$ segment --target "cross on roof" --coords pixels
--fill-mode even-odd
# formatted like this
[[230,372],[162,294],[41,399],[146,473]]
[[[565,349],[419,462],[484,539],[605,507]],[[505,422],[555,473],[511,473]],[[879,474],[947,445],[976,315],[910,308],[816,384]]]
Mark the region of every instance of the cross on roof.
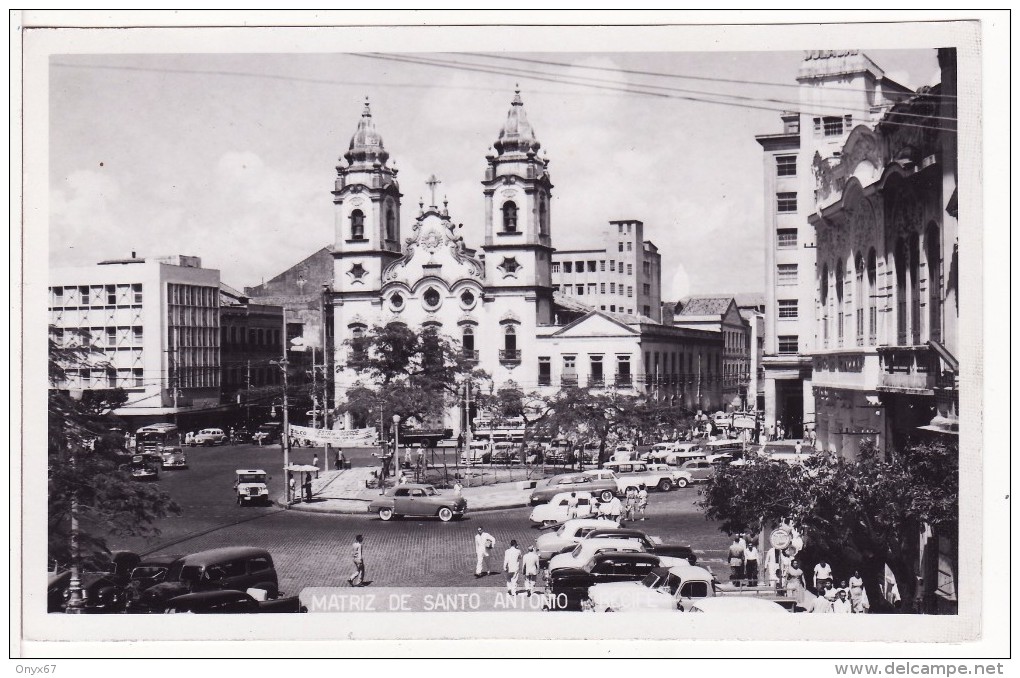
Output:
[[431,206],[436,206],[435,195],[435,187],[442,182],[433,174],[424,182],[430,187],[431,193]]

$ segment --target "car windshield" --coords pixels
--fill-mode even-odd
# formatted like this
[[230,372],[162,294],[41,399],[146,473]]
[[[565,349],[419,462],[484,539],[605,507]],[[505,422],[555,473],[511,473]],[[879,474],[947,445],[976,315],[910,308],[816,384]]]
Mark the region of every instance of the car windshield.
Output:
[[260,483],[265,482],[265,476],[261,474],[238,474],[238,483]]
[[134,569],[131,574],[131,579],[136,579],[151,578],[163,575],[167,572],[168,567],[158,566],[141,566]]
[[180,571],[178,579],[183,582],[190,582],[199,581],[202,575],[203,570],[203,566],[183,566]]
[[659,575],[654,572],[649,572],[641,581],[642,585],[648,588],[656,588],[661,580]]
[[583,549],[583,545],[582,544],[578,544],[573,550],[571,554],[574,558],[579,557]]

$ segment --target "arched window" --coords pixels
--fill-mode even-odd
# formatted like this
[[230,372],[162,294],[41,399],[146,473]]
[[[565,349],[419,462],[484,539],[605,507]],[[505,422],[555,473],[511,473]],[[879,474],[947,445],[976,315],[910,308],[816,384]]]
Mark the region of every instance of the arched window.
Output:
[[925,236],[925,243],[927,267],[928,295],[929,339],[936,341],[941,341],[941,277],[940,272],[941,268],[939,234],[937,226],[933,223],[928,226]]
[[387,209],[385,221],[386,225],[386,239],[390,241],[397,241],[397,222],[395,210],[391,205]]
[[907,272],[909,260],[906,242],[901,238],[897,240],[894,255],[894,261],[896,280],[897,337],[897,345],[906,345],[908,332],[907,313]]
[[539,216],[540,234],[547,234],[549,226],[548,221],[548,215],[549,211],[548,206],[548,198],[543,194],[539,202]]
[[517,232],[517,207],[515,203],[511,201],[507,201],[502,207],[503,219],[503,231],[508,233]]
[[475,340],[473,328],[469,326],[464,328],[462,338],[462,345],[465,353],[473,353],[475,350]]
[[819,298],[821,306],[822,334],[823,347],[828,347],[829,335],[829,309],[828,298],[829,272],[828,265],[824,264],[822,270],[820,282]]
[[859,347],[864,345],[865,311],[866,306],[864,280],[864,260],[862,255],[858,252],[855,257],[854,262],[854,266],[855,284],[853,294],[853,304],[855,312],[856,326],[856,343]]
[[517,351],[517,344],[516,331],[514,325],[507,325],[504,331],[504,348],[508,353]]
[[875,249],[873,248],[869,251],[867,263],[867,298],[866,303],[868,311],[868,329],[869,345],[875,345],[877,340],[877,257]]
[[918,234],[914,233],[910,238],[910,300],[911,304],[910,319],[910,338],[913,345],[920,344],[921,329],[920,304],[920,240]]
[[361,240],[365,239],[364,232],[364,215],[361,210],[356,209],[350,214],[351,226],[351,240]]
[[843,260],[838,260],[835,275],[835,300],[836,306],[837,328],[838,345],[842,346],[844,339],[844,280],[845,274]]

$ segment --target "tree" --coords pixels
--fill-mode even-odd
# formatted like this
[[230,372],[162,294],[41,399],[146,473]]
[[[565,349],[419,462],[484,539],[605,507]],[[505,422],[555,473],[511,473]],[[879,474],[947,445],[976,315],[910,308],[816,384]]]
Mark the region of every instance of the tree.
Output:
[[788,517],[807,534],[808,556],[826,557],[847,570],[861,569],[872,601],[882,601],[879,586],[884,580],[885,564],[893,571],[902,599],[910,605],[916,594],[915,568],[920,533],[925,525],[955,539],[958,522],[958,445],[938,441],[915,443],[885,460],[869,440],[862,444],[857,459],[818,457],[796,466],[751,456],[747,465],[723,467],[709,480],[700,503],[707,518],[722,521],[720,528],[728,532],[761,529]]
[[[85,391],[80,401],[58,387],[66,380],[66,369],[97,365],[96,357],[85,342],[67,345],[57,340],[51,329],[49,343],[49,374],[51,386],[48,397],[48,535],[50,559],[61,564],[78,566],[101,561],[109,552],[106,540],[110,537],[159,534],[154,522],[168,515],[180,513],[179,507],[167,494],[156,487],[134,481],[124,468],[123,434],[110,429],[124,425],[110,413],[127,400],[122,389]],[[77,520],[77,554],[72,547],[72,506]]]

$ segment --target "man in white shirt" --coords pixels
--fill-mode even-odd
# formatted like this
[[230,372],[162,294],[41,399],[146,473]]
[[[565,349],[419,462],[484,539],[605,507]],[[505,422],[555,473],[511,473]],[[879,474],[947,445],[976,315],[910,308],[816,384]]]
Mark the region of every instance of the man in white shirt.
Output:
[[608,510],[611,520],[619,522],[622,512],[622,503],[618,497],[614,496],[612,500],[609,503],[609,508]]
[[518,547],[516,540],[511,540],[509,548],[505,550],[504,557],[503,570],[506,576],[507,593],[512,596],[516,595],[521,562],[521,552]]
[[534,592],[537,579],[540,569],[540,563],[539,556],[534,546],[530,546],[528,552],[523,557],[522,562],[525,579],[525,587],[529,598]]
[[476,558],[476,578],[489,574],[489,561],[495,541],[494,537],[490,534],[484,531],[482,527],[478,527],[475,538]]
[[821,560],[815,566],[813,575],[814,577],[814,585],[817,592],[821,593],[825,587],[826,583],[831,583],[832,577],[831,567],[825,560]]
[[567,503],[568,511],[567,510],[568,519],[574,519],[578,517],[578,498],[575,492],[571,492],[570,496]]
[[832,612],[846,614],[852,613],[852,605],[848,598],[845,590],[839,589],[836,599],[832,603]]

